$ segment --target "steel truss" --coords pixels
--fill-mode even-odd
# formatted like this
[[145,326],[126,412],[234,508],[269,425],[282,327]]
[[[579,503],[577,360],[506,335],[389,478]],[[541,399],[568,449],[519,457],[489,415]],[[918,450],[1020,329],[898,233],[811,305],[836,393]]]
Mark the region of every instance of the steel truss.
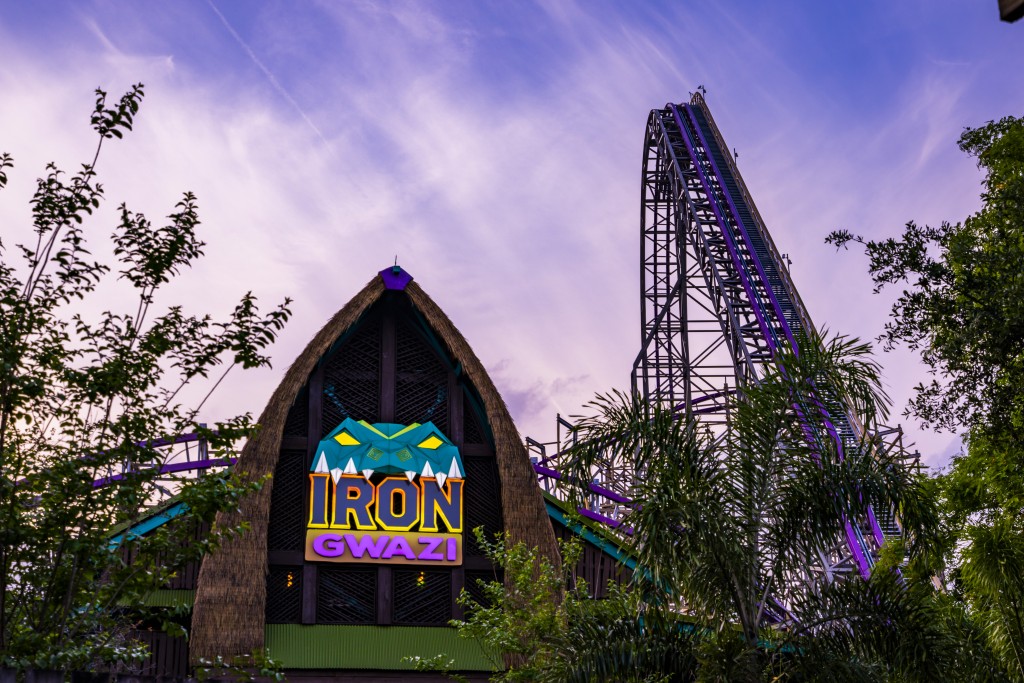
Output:
[[[698,415],[717,438],[724,435],[730,395],[762,377],[778,352],[785,347],[795,349],[801,334],[814,328],[788,273],[701,94],[695,94],[689,104],[670,105],[650,113],[646,129],[642,174],[642,274],[641,279],[642,345],[633,367],[633,388],[648,401],[668,403],[679,410]],[[819,565],[807,568],[807,580],[829,580],[856,573],[866,576],[886,536],[900,533],[893,514],[873,515],[847,524],[845,537],[818,552]],[[863,429],[850,411],[821,386],[813,410],[825,411],[832,426],[826,434],[807,432],[811,441],[831,440],[844,452],[861,447]]]

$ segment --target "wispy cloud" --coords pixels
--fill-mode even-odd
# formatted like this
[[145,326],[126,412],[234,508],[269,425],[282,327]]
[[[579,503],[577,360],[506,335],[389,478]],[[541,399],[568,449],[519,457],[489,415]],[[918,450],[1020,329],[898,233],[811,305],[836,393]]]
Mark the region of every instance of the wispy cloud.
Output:
[[[529,4],[319,3],[300,5],[247,4],[245,25],[211,0],[152,7],[112,9],[99,2],[24,23],[25,32],[0,26],[1,129],[18,153],[19,169],[0,205],[4,239],[24,220],[31,183],[20,177],[54,156],[70,163],[86,153],[91,88],[143,80],[148,92],[137,130],[104,159],[108,196],[156,216],[170,211],[179,189],[193,189],[200,199],[209,256],[168,295],[201,309],[228,310],[239,291],[251,286],[268,301],[293,295],[296,315],[277,348],[274,372],[232,375],[203,411],[210,418],[259,408],[289,361],[328,317],[395,255],[459,325],[502,389],[523,432],[548,441],[556,412],[573,413],[597,391],[626,386],[639,341],[639,167],[647,111],[705,84],[712,108],[781,250],[792,254],[794,277],[819,326],[871,338],[885,321],[886,300],[871,296],[863,264],[855,255],[837,255],[820,241],[835,226],[877,235],[894,232],[908,218],[930,221],[963,216],[977,205],[976,168],[953,145],[961,126],[990,119],[1017,105],[1010,90],[979,86],[992,78],[979,55],[987,48],[1010,57],[1013,47],[948,8],[933,12],[960,38],[940,45],[914,27],[915,17],[887,14],[880,23],[869,6],[848,8],[861,26],[885,25],[886,34],[851,36],[795,1],[761,12],[702,5],[630,5],[596,1]],[[909,353],[885,361],[893,395],[901,403],[921,372]],[[941,460],[948,437],[914,434],[925,450]],[[819,52],[807,58],[808,35]]]
[[264,75],[278,94],[290,104],[303,120],[320,139],[327,149],[331,150],[331,145],[317,126],[293,97],[281,84],[275,75],[259,58],[253,50],[234,29],[212,0],[206,0],[209,6],[232,37],[245,52],[251,60]]

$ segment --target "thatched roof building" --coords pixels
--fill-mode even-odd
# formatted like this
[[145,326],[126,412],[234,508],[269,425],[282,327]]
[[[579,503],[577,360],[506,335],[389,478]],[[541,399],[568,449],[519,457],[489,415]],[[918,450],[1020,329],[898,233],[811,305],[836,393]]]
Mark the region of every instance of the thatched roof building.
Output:
[[[266,645],[267,572],[283,571],[284,581],[306,593],[304,604],[296,592],[300,623],[318,623],[316,588],[324,589],[316,565],[303,563],[296,553],[301,549],[302,493],[318,440],[345,417],[377,423],[435,422],[462,451],[466,462],[468,522],[480,521],[557,558],[555,539],[530,461],[506,406],[479,359],[451,320],[409,275],[397,267],[378,274],[318,332],[288,370],[259,418],[260,432],[246,444],[235,467],[252,479],[275,475],[264,489],[246,501],[238,512],[217,521],[230,526],[247,520],[252,531],[232,540],[204,560],[199,575],[193,615],[191,659],[247,654]],[[467,547],[467,563],[445,593],[450,606],[453,592],[466,583],[465,572],[489,570]],[[377,569],[377,584],[389,578],[390,569]],[[271,522],[272,511],[287,514],[289,506],[295,514]],[[374,623],[388,622],[380,606]],[[446,609],[441,618],[431,620],[442,624],[453,615]],[[332,569],[342,582],[346,569]]]
[[564,506],[540,491],[532,464],[503,400],[470,345],[436,303],[399,267],[382,270],[316,334],[285,374],[259,418],[259,430],[242,451],[234,468],[253,481],[272,475],[261,491],[245,500],[238,511],[217,517],[216,525],[249,524],[250,531],[227,542],[154,598],[154,605],[192,604],[190,642],[143,630],[137,635],[151,645],[152,653],[141,673],[180,678],[203,660],[230,659],[267,648],[273,658],[283,661],[290,680],[444,680],[412,671],[404,657],[448,655],[468,680],[485,680],[496,663],[475,643],[457,637],[448,620],[464,616],[456,600],[462,589],[477,593],[476,579],[493,580],[500,572],[477,545],[471,530],[481,527],[489,534],[505,531],[512,542],[523,541],[558,562],[557,538],[576,532],[587,541],[578,571],[600,595],[607,581],[628,572],[612,539],[568,521]]

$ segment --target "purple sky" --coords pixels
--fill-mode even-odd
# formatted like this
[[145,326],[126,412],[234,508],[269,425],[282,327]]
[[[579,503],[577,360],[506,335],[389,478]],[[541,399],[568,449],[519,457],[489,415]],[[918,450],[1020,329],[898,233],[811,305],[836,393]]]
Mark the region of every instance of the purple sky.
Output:
[[[626,387],[639,342],[639,175],[646,113],[705,85],[710,106],[779,248],[791,256],[793,277],[818,327],[872,339],[882,330],[891,297],[873,296],[860,254],[837,254],[823,243],[825,233],[839,226],[871,236],[895,234],[906,221],[958,221],[978,208],[979,171],[954,145],[962,128],[1024,111],[1024,24],[999,23],[996,0],[821,2],[465,2],[51,2],[44,4],[0,0],[0,149],[12,152],[18,164],[0,201],[0,235],[7,246],[27,239],[27,201],[46,161],[71,169],[87,159],[93,87],[119,94],[132,82],[144,81],[148,90],[136,131],[100,161],[109,203],[93,227],[102,235],[121,201],[155,219],[169,213],[185,189],[199,195],[207,257],[163,295],[163,301],[223,314],[250,288],[267,304],[293,296],[295,316],[277,346],[273,371],[231,374],[203,412],[208,420],[247,410],[258,413],[289,362],[328,317],[396,256],[460,327],[499,385],[524,435],[553,439],[556,413],[573,414],[597,391]],[[908,353],[882,355],[890,391],[900,410],[924,372]],[[941,464],[956,447],[954,438],[906,426],[929,463]]]

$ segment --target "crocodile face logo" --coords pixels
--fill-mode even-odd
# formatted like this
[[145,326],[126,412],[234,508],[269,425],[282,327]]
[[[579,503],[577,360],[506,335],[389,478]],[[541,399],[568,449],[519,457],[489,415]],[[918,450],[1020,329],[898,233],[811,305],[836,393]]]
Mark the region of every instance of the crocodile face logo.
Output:
[[462,479],[464,470],[458,449],[431,421],[424,424],[414,423],[407,426],[388,423],[370,423],[347,418],[319,443],[311,472],[330,473],[336,485],[342,475],[362,474],[369,481],[374,474],[393,475],[405,475],[411,483],[416,476],[435,479],[438,487],[443,487],[447,478]]
[[433,423],[403,425],[350,420],[346,419],[319,442],[309,477],[309,520],[307,524],[305,558],[311,561],[461,566],[462,547],[464,468],[458,449]]

